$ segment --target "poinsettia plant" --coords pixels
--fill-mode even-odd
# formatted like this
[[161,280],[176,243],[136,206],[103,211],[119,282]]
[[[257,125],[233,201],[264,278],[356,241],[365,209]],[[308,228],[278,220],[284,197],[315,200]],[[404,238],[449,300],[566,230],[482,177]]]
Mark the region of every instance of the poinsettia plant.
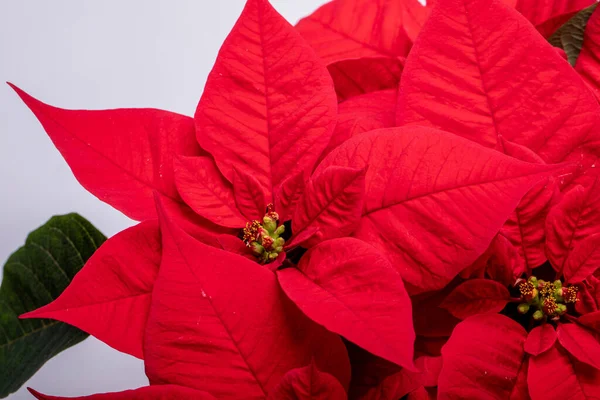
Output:
[[[240,398],[301,399],[546,398],[556,393],[589,399],[600,394],[600,275],[600,220],[596,164],[600,151],[600,106],[596,98],[595,13],[592,1],[439,0],[425,6],[414,0],[333,0],[292,28],[265,0],[250,0],[220,51],[193,118],[155,109],[67,110],[48,105],[13,87],[34,113],[85,189],[140,223],[105,241],[58,299],[21,317],[54,319],[74,325],[116,349],[143,359],[150,386],[120,393],[96,395],[84,398]],[[585,10],[590,16],[574,69],[567,61],[570,50],[553,48],[548,39],[565,31]],[[31,390],[40,399],[56,399]]]

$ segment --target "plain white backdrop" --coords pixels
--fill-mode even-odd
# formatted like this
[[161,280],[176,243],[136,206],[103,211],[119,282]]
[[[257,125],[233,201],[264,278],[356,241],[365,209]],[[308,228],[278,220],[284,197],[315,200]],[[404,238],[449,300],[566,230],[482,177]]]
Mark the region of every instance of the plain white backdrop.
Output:
[[[192,116],[219,48],[243,8],[244,0],[60,0],[44,1],[0,0],[0,81],[11,81],[41,100],[60,107],[97,109],[125,107],[153,107]],[[89,194],[77,183],[70,170],[35,118],[7,85],[0,85],[0,265],[23,243],[26,235],[53,215],[76,212],[87,218],[108,237],[133,224],[131,220]],[[147,384],[141,360],[119,353],[92,337],[51,360],[18,392],[8,397],[12,400],[32,398],[24,387],[30,386],[44,393],[71,396],[135,388]],[[276,9],[292,23],[316,9],[326,0],[271,0]]]

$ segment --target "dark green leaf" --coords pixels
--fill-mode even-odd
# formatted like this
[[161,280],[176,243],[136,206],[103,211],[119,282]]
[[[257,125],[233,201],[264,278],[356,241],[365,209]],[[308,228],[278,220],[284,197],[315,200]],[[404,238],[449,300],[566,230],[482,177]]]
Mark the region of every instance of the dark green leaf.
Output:
[[583,43],[585,29],[588,21],[593,12],[597,8],[597,3],[584,9],[575,15],[553,34],[549,39],[549,41],[552,45],[563,49],[567,55],[568,60],[571,65],[574,66],[581,51]]
[[57,321],[37,319],[18,320],[19,315],[46,305],[58,297],[89,258],[106,239],[94,226],[77,214],[52,217],[46,224],[31,233],[28,237],[24,246],[11,255],[4,266],[4,273],[0,291],[0,398],[5,397],[18,389],[26,381],[48,360],[60,352],[86,338],[87,334],[75,328]]

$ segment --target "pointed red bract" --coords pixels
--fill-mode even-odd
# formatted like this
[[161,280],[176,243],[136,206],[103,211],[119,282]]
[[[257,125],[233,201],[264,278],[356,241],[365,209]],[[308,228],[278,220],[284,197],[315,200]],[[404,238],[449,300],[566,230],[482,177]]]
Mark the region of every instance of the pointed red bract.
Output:
[[515,8],[533,24],[543,37],[549,37],[575,14],[581,10],[593,4],[595,0],[517,0]]
[[569,324],[560,324],[557,329],[557,336],[560,343],[566,350],[580,361],[588,364],[600,370],[600,336],[593,333],[577,324],[567,323]]
[[[365,169],[357,169],[341,167],[330,167],[315,175],[308,183],[303,195],[299,200],[292,221],[292,231],[294,235],[299,237],[303,232],[315,229],[316,233],[302,243],[302,247],[309,248],[325,240],[346,236],[354,231],[358,224],[364,204],[365,188]],[[301,243],[293,239],[291,245]]]
[[299,172],[283,181],[275,195],[275,209],[279,216],[281,221],[287,221],[291,219],[295,211],[298,201],[304,192],[306,183],[304,173]]
[[238,209],[247,220],[261,220],[265,214],[267,206],[266,197],[264,192],[259,182],[252,176],[241,170],[234,169],[233,183],[235,203]]
[[585,26],[584,36],[581,51],[575,65],[575,69],[588,84],[591,89],[595,93],[596,97],[600,99],[600,15],[600,9],[596,8]]
[[510,299],[510,294],[507,288],[500,283],[487,279],[473,279],[465,282],[460,285],[449,294],[439,306],[447,310],[458,319],[465,319],[471,316],[484,313],[498,313],[504,308]]
[[469,318],[457,325],[451,337],[442,350],[443,363],[439,378],[438,390],[439,400],[464,398],[483,399],[508,399],[513,390],[524,358],[523,344],[527,335],[524,329],[514,321],[504,316],[495,314],[483,314]]
[[303,36],[323,59],[329,64],[337,61],[362,57],[386,57],[405,56],[408,52],[412,42],[420,30],[429,13],[428,8],[421,5],[418,0],[335,0],[326,4],[309,16],[301,20],[296,27]]
[[51,396],[40,393],[30,388],[27,389],[39,400],[64,400],[68,399],[79,400],[178,400],[182,399],[197,400],[217,400],[213,396],[205,392],[200,391],[176,385],[153,385],[136,389],[119,392],[96,394],[87,396],[71,397],[65,397]]
[[526,352],[531,355],[536,356],[550,349],[556,341],[557,337],[556,331],[554,327],[547,323],[545,323],[537,327],[530,331],[524,346]]
[[161,258],[161,244],[157,221],[147,221],[125,230],[109,239],[96,251],[62,294],[53,302],[41,308],[23,315],[22,318],[50,318],[73,325],[92,335],[114,348],[139,358],[144,358],[142,346],[145,327],[150,308],[152,290],[157,276]]
[[[516,247],[519,257],[519,264],[528,271],[541,265],[546,261],[545,248],[545,226],[546,218],[558,191],[554,178],[549,178],[538,183],[525,195],[514,212],[504,225],[500,232]],[[543,160],[527,148],[499,138],[498,149],[509,156],[528,162],[544,164]]]
[[277,13],[266,0],[249,0],[241,16],[221,48],[218,58],[206,84],[204,93],[195,114],[197,137],[201,146],[213,155],[220,170],[232,182],[233,168],[254,176],[261,183],[271,203],[276,189],[287,176],[311,169],[328,142],[335,125],[335,115],[337,108],[337,100],[331,79],[325,67],[292,26]]
[[297,268],[289,268],[278,271],[279,282],[286,293],[303,312],[315,321],[374,354],[404,367],[413,368],[413,345],[415,336],[411,321],[411,308],[410,301],[400,277],[387,260],[368,244],[352,238],[344,238],[324,242],[308,251],[302,258]]
[[577,322],[583,325],[593,331],[600,335],[600,311],[590,313],[586,314],[578,318]]
[[317,173],[332,165],[356,168],[367,168],[365,205],[360,225],[353,235],[370,243],[392,258],[393,263],[413,292],[441,288],[482,254],[523,195],[532,185],[546,176],[551,167],[524,163],[451,134],[428,128],[412,126],[408,127],[380,130],[357,136],[335,149],[318,167]]
[[527,381],[527,375],[529,364],[529,359],[525,358],[523,363],[522,363],[517,376],[516,381],[510,395],[509,400],[530,400]]
[[201,216],[219,225],[232,228],[239,228],[245,226],[246,220],[237,207],[232,186],[221,174],[211,157],[177,157],[174,163],[175,179],[180,195],[191,208]]
[[378,91],[359,96],[354,97],[343,102],[339,106],[338,119],[338,123],[327,147],[324,151],[322,157],[323,158],[336,147],[356,135],[372,130],[391,127],[395,126],[395,106],[397,90],[386,90],[384,91]]
[[348,362],[345,349],[338,336],[311,322],[287,299],[279,287],[275,275],[262,266],[238,255],[207,246],[193,239],[172,223],[159,206],[163,247],[163,254],[159,273],[152,296],[152,304],[145,335],[144,348],[146,372],[152,384],[175,384],[207,391],[218,398],[238,398],[241,393],[248,399],[265,397],[289,370],[307,365],[313,358],[321,370],[333,375],[346,385],[348,381]]
[[498,135],[534,150],[547,164],[571,160],[581,164],[581,173],[591,167],[600,152],[600,142],[597,136],[599,116],[598,103],[576,73],[519,13],[499,0],[448,0],[436,2],[430,17],[406,61],[399,93],[397,119],[398,125],[414,124],[438,127],[490,147],[495,147]]
[[600,232],[584,239],[575,247],[566,260],[563,272],[565,279],[565,281],[572,284],[581,282],[600,268]]
[[196,155],[200,150],[194,138],[194,124],[191,118],[161,110],[149,109],[125,109],[92,111],[84,110],[70,110],[53,107],[35,99],[16,87],[11,85],[16,92],[36,116],[68,164],[81,185],[101,200],[111,205],[129,217],[138,221],[157,218],[152,195],[154,191],[176,202],[181,201],[174,183],[173,172],[173,158],[175,154]]
[[311,362],[308,366],[291,370],[283,377],[280,383],[268,396],[268,400],[313,400],[318,399],[343,400],[347,399],[346,391],[336,378],[329,374],[320,371],[315,364]]
[[596,399],[600,397],[600,371],[578,361],[569,355],[560,345],[557,344],[547,352],[530,359],[527,379],[531,400],[545,400],[553,398],[560,399]]
[[339,101],[344,101],[352,97],[376,91],[391,89],[396,89],[399,84],[404,62],[404,58],[394,57],[364,57],[366,58],[351,59],[339,61],[329,65],[328,68],[329,72],[332,77],[337,95]]
[[552,265],[557,271],[562,272],[569,257],[574,248],[586,238],[600,231],[600,216],[597,205],[600,200],[600,177],[585,179],[586,187],[576,186],[566,193],[559,204],[552,208],[548,215],[546,225],[546,251],[548,258]]

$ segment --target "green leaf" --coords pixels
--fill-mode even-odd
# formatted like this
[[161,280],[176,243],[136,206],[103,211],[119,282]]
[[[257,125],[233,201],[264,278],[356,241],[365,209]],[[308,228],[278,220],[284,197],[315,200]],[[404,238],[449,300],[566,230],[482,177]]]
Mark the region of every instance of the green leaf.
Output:
[[567,55],[568,60],[571,65],[574,66],[581,51],[583,43],[585,29],[588,21],[597,6],[597,3],[584,9],[576,14],[552,35],[548,40],[554,47],[558,47],[564,50]]
[[34,319],[19,320],[17,316],[48,304],[59,296],[90,257],[106,239],[92,224],[77,214],[52,217],[47,223],[29,234],[24,246],[11,255],[4,266],[3,278],[0,291],[0,399],[17,390],[48,360],[62,351],[86,338],[87,334],[75,328],[54,320]]

